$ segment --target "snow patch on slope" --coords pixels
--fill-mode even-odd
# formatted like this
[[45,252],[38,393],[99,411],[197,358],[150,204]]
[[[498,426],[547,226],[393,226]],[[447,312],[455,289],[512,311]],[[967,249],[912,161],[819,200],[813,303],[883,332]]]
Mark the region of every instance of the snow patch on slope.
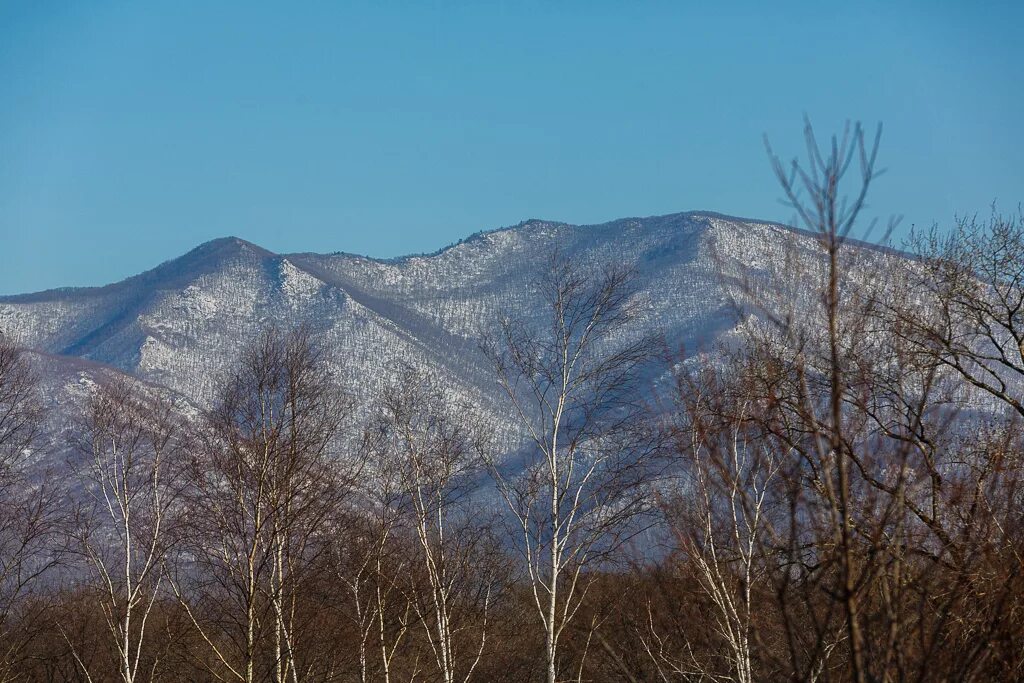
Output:
[[322,292],[324,283],[306,272],[298,268],[286,258],[282,258],[280,263],[278,272],[281,283],[281,289],[287,300],[293,307],[309,301]]

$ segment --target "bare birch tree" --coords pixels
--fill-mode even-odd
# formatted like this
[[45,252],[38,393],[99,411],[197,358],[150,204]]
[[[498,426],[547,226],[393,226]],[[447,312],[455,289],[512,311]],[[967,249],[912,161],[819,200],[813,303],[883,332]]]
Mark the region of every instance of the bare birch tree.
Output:
[[720,670],[713,658],[700,656],[701,647],[688,642],[675,644],[673,652],[666,647],[667,636],[658,632],[651,614],[642,643],[663,678],[678,677],[683,680],[705,676],[747,683],[761,679],[756,668],[754,650],[756,612],[763,609],[771,563],[765,555],[767,536],[772,532],[772,515],[779,502],[773,486],[785,457],[774,452],[773,444],[751,429],[749,412],[757,409],[753,399],[721,379],[713,370],[705,369],[695,376],[681,373],[677,385],[678,423],[673,425],[674,449],[679,458],[679,474],[685,483],[679,490],[662,493],[663,506],[681,558],[712,606],[714,625],[711,629],[725,647],[727,668]]
[[[339,608],[355,629],[358,639],[356,645],[358,680],[362,683],[372,680],[379,667],[380,680],[391,683],[394,658],[416,620],[411,592],[406,586],[412,560],[404,549],[397,549],[394,542],[398,515],[397,509],[387,504],[372,508],[346,524],[345,534],[336,536],[333,571],[338,581],[346,587],[348,595]],[[368,488],[376,486],[382,480],[372,475],[366,475]]]
[[[367,465],[354,489],[355,499],[351,516],[338,524],[334,538],[333,555],[335,576],[348,590],[350,600],[346,600],[342,609],[356,628],[359,638],[357,645],[358,677],[361,683],[371,680],[378,664],[380,679],[386,683],[392,681],[393,665],[401,647],[416,621],[412,591],[409,587],[413,559],[401,540],[406,530],[407,493],[403,487],[400,462],[390,456],[383,442],[383,436],[371,417],[363,442]],[[377,654],[371,658],[371,649]]]
[[[351,478],[339,449],[339,431],[350,410],[350,401],[339,391],[308,331],[301,329],[286,334],[270,328],[243,355],[238,369],[227,385],[210,419],[210,444],[193,459],[191,480],[194,487],[188,498],[192,567],[185,567],[182,578],[194,575],[189,585],[174,582],[176,594],[213,655],[218,675],[250,683],[267,671],[274,683],[300,682],[316,665],[301,652],[301,630],[316,607],[302,601],[306,573],[329,548],[330,520]],[[208,623],[200,612],[202,605],[220,614]]]
[[417,560],[426,584],[424,591],[417,590],[413,603],[442,680],[446,683],[469,682],[483,655],[487,641],[488,614],[497,591],[500,552],[494,543],[486,513],[472,498],[481,470],[480,452],[486,441],[470,406],[449,397],[429,377],[408,366],[400,367],[396,381],[383,390],[376,422],[385,468],[397,470],[405,507],[419,550]]
[[544,279],[539,284],[544,306],[544,326],[538,329],[511,319],[501,320],[497,336],[484,345],[495,368],[498,383],[515,412],[517,427],[527,434],[528,446],[523,450],[522,474],[514,475],[493,459],[489,467],[499,491],[515,519],[517,530],[515,536],[545,639],[546,680],[555,683],[559,674],[559,640],[581,605],[590,582],[585,570],[618,547],[628,526],[644,508],[643,492],[647,461],[655,447],[639,397],[644,367],[657,349],[651,339],[629,340],[624,334],[634,314],[631,271],[611,266],[592,272],[556,254]]
[[[158,664],[154,658],[143,671],[144,649],[151,637],[147,624],[156,602],[162,596],[163,568],[172,535],[169,529],[178,490],[171,461],[181,455],[181,428],[170,404],[160,398],[143,395],[123,380],[101,385],[90,402],[78,449],[84,457],[80,476],[90,502],[77,525],[76,540],[96,580],[100,608],[114,646],[119,677],[125,683],[154,678]],[[92,679],[85,663],[86,675]]]

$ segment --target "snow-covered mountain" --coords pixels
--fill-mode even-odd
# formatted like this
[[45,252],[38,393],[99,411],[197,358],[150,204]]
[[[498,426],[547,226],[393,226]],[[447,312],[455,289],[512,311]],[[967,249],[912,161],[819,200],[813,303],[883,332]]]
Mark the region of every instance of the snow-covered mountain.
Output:
[[724,283],[740,263],[746,269],[770,268],[779,263],[787,243],[809,240],[779,225],[704,213],[684,213],[658,217],[625,219],[590,227],[532,220],[513,227],[479,233],[434,254],[381,260],[346,254],[277,254],[235,237],[214,240],[144,273],[105,287],[55,290],[0,298],[0,330],[39,354],[39,363],[53,387],[69,387],[111,367],[152,385],[163,386],[197,406],[209,402],[217,382],[243,346],[269,324],[287,328],[304,322],[320,333],[340,375],[365,404],[399,359],[430,369],[496,420],[505,410],[479,348],[480,335],[502,313],[525,318],[542,315],[535,284],[554,250],[583,263],[622,262],[637,267],[641,315],[627,335],[664,334],[669,344],[693,350],[709,346],[736,325]]

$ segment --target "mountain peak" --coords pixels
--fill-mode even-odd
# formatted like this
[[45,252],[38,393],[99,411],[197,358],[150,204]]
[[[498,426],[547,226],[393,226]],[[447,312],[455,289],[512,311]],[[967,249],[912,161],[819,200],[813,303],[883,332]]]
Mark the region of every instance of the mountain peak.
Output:
[[237,253],[245,251],[250,251],[261,256],[272,256],[274,254],[265,248],[233,235],[213,239],[201,244],[186,255],[197,253],[212,254]]

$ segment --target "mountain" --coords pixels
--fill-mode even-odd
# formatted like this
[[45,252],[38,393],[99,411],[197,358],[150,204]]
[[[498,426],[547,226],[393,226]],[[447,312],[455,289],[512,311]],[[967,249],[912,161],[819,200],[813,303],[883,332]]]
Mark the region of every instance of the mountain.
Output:
[[710,347],[736,326],[725,283],[742,267],[766,272],[781,263],[787,244],[810,244],[810,238],[780,225],[699,212],[620,220],[586,227],[533,219],[512,227],[483,232],[433,254],[382,260],[347,254],[277,254],[235,237],[214,240],[144,273],[104,287],[53,290],[0,298],[0,330],[41,355],[39,364],[55,386],[71,386],[112,368],[153,386],[163,387],[198,407],[209,403],[216,385],[244,345],[270,323],[285,328],[304,323],[319,332],[341,378],[351,386],[364,406],[399,359],[430,369],[500,423],[506,409],[478,349],[481,335],[501,313],[526,318],[540,314],[536,282],[554,250],[585,265],[613,261],[636,266],[641,314],[625,337],[663,332],[669,344],[693,350]]

